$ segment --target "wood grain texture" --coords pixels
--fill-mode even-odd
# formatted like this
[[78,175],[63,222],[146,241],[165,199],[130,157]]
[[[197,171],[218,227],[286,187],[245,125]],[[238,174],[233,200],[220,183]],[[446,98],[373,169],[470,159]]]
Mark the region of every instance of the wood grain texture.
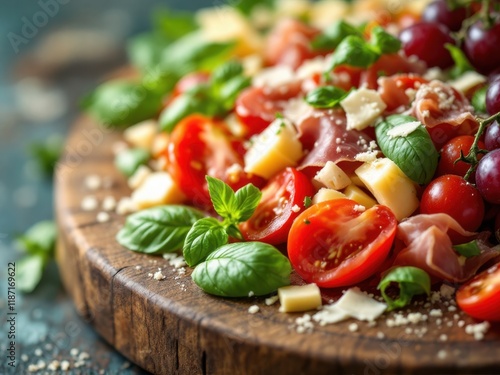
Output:
[[[352,321],[321,327],[316,324],[313,332],[302,334],[296,332],[295,319],[304,314],[284,314],[278,312],[279,303],[267,307],[263,298],[223,299],[206,295],[191,281],[189,268],[183,276],[163,258],[134,253],[123,248],[115,242],[115,235],[126,219],[112,212],[109,222],[97,223],[97,211],[87,212],[80,208],[83,197],[93,193],[100,201],[109,194],[118,199],[130,194],[125,181],[114,168],[111,146],[121,135],[98,128],[87,118],[81,118],[74,127],[56,174],[56,203],[57,219],[61,234],[57,256],[64,285],[72,297],[79,312],[109,343],[132,361],[155,374],[201,375],[208,374],[246,374],[251,375],[274,374],[438,374],[500,373],[500,329],[493,326],[483,341],[477,341],[456,324],[460,319],[471,325],[472,320],[439,304],[433,307],[443,310],[443,317],[429,317],[429,323],[389,328],[382,317],[374,328],[363,322],[357,322],[359,329],[353,333],[348,328]],[[89,174],[96,174],[112,184],[93,192],[85,187],[84,180]],[[147,276],[161,267],[166,280],[158,281]],[[258,304],[261,310],[253,315],[248,313],[248,307]],[[428,332],[420,338],[414,332],[426,327]],[[377,338],[381,331],[385,338]],[[446,335],[447,341],[439,340]],[[441,318],[442,324],[435,324]]]

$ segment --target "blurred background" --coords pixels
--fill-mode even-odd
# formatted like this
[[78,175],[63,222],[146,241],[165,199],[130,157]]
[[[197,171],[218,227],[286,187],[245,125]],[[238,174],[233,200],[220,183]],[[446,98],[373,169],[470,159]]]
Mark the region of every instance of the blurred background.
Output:
[[[222,0],[162,0],[109,0],[105,2],[94,0],[41,0],[37,1],[3,1],[0,7],[0,297],[0,331],[0,374],[58,373],[69,364],[69,374],[141,374],[145,373],[114,351],[77,315],[59,280],[56,266],[50,261],[43,275],[43,281],[32,293],[24,294],[17,289],[15,296],[16,328],[16,359],[14,368],[8,365],[4,355],[8,352],[8,263],[14,261],[19,269],[20,258],[27,255],[18,249],[30,247],[24,236],[24,247],[17,239],[36,222],[53,219],[53,187],[51,170],[71,124],[79,114],[79,99],[94,88],[108,72],[126,63],[125,39],[149,28],[152,14],[162,8],[193,10],[200,7],[218,5]],[[37,269],[28,267],[28,275],[36,279]]]

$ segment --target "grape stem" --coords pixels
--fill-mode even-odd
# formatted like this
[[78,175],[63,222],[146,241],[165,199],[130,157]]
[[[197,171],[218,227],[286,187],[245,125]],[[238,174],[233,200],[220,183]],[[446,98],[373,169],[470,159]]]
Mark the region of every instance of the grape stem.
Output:
[[500,119],[500,112],[499,112],[485,119],[477,118],[479,125],[479,127],[477,131],[472,145],[469,152],[466,156],[461,152],[460,158],[455,161],[455,163],[461,161],[465,162],[471,165],[464,177],[464,179],[468,181],[472,174],[475,170],[478,163],[478,158],[479,154],[484,154],[488,152],[487,150],[480,149],[478,145],[479,140],[486,128],[489,124]]

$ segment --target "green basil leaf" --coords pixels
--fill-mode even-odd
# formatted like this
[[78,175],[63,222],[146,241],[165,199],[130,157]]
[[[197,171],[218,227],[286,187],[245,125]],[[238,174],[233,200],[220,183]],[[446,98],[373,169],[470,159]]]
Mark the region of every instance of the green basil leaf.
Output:
[[411,179],[419,184],[425,184],[431,181],[437,167],[439,155],[434,145],[428,132],[424,126],[420,125],[412,132],[405,136],[397,136],[391,137],[388,133],[390,130],[404,124],[417,121],[414,117],[403,115],[391,115],[375,127],[377,142],[384,155],[391,160]]
[[487,113],[486,104],[486,93],[488,88],[489,87],[485,86],[475,91],[471,100],[471,103],[477,113],[481,113],[485,114]]
[[345,38],[350,35],[354,35],[362,38],[362,33],[354,26],[342,20],[340,20],[335,22],[326,28],[323,33],[314,38],[311,43],[313,49],[320,50],[332,50],[336,48],[341,42]]
[[234,192],[229,185],[218,179],[207,175],[206,178],[208,185],[209,194],[215,210],[221,217],[232,223],[237,222],[237,217],[234,216],[237,211],[237,206],[236,197]]
[[163,95],[139,83],[121,80],[106,82],[98,88],[82,102],[83,107],[106,126],[117,127],[123,127],[130,126],[155,116],[161,106]]
[[362,38],[354,35],[351,35],[344,38],[332,55],[330,70],[341,65],[346,65],[354,67],[367,68],[377,61],[380,56],[380,54]]
[[389,54],[398,52],[401,48],[401,41],[396,37],[388,33],[380,26],[377,26],[372,29],[371,33],[371,37],[370,44],[375,47],[376,47],[380,54]]
[[183,254],[186,262],[191,268],[204,261],[207,257],[211,253],[228,242],[228,235],[220,222],[213,218],[204,218],[197,221],[191,228],[186,237],[183,249]]
[[220,107],[223,112],[222,113],[218,113],[215,115],[223,116],[234,107],[234,105],[238,96],[242,90],[250,86],[252,80],[248,77],[241,75],[228,80],[225,84],[221,85],[218,92],[213,100],[220,101]]
[[456,245],[453,246],[453,249],[459,254],[468,258],[471,257],[481,254],[481,250],[478,245],[476,240],[474,240],[467,243]]
[[55,168],[63,150],[64,145],[63,138],[58,136],[53,137],[48,137],[45,141],[39,142],[34,142],[29,145],[29,151],[34,158],[41,172],[47,176],[52,176]]
[[347,92],[344,90],[334,86],[322,86],[324,87],[319,87],[311,91],[306,95],[305,100],[308,104],[316,108],[333,108],[338,105],[347,95]]
[[243,74],[243,67],[241,63],[237,61],[229,61],[214,69],[211,78],[212,83],[217,84],[223,84],[227,81]]
[[238,190],[235,194],[235,204],[237,213],[236,218],[236,222],[242,222],[248,220],[252,216],[260,201],[262,196],[262,192],[256,187],[252,184],[247,184]]
[[132,176],[140,166],[146,164],[150,157],[148,150],[141,148],[131,148],[119,152],[115,158],[115,166],[119,169],[121,173],[128,177]]
[[474,69],[462,49],[452,44],[447,43],[444,48],[448,49],[454,62],[454,66],[450,70],[450,76],[453,78],[457,78],[467,71],[473,71]]
[[170,40],[176,40],[198,29],[198,26],[193,12],[174,10],[166,8],[156,9],[153,15],[153,22],[154,29],[163,39]]
[[34,254],[23,257],[16,263],[16,287],[24,293],[29,293],[33,291],[39,283],[42,277],[45,267],[47,258],[42,255],[38,254]]
[[245,242],[241,243],[234,243],[225,245],[209,255],[205,261],[197,266],[192,274],[193,281],[207,293],[227,297],[246,297],[252,293],[257,296],[264,295],[274,292],[280,287],[290,284],[291,265],[287,257],[274,247],[268,244],[257,242]]
[[181,120],[190,115],[196,113],[201,113],[201,109],[204,102],[197,97],[192,95],[180,95],[179,97],[175,98],[173,102],[166,107],[160,114],[159,120],[160,130],[168,132],[172,132],[175,127]]
[[56,224],[52,221],[42,221],[37,223],[16,239],[19,247],[26,252],[33,255],[42,255],[51,258],[54,254],[57,237],[57,229]]
[[[431,284],[429,275],[424,271],[415,267],[408,266],[406,267],[399,267],[391,269],[388,273],[384,275],[377,288],[381,291],[382,296],[388,305],[388,311],[404,307],[410,303],[413,296],[421,294],[430,294],[430,286]],[[392,283],[398,284],[399,290],[399,297],[393,301],[385,292],[387,288]]]
[[132,64],[137,67],[142,71],[146,72],[147,70],[151,69],[160,63],[163,50],[168,47],[170,41],[157,33],[143,33],[132,38],[127,42],[126,49],[128,57]]
[[184,243],[185,237],[195,222],[205,216],[202,212],[191,207],[176,205],[170,205],[166,206],[160,206],[140,211],[127,217],[124,227],[118,233],[116,238],[119,243],[130,250],[143,253],[166,253],[175,251],[181,249]]
[[245,15],[250,15],[253,10],[256,6],[263,6],[270,9],[273,9],[275,4],[275,0],[237,0],[239,1],[234,1],[230,3],[227,4],[229,4],[237,9]]

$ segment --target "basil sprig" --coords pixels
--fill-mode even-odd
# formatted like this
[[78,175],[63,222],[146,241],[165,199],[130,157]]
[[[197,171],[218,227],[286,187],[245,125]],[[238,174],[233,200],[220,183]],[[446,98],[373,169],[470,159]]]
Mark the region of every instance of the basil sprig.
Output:
[[306,95],[305,100],[308,104],[316,108],[333,108],[339,105],[342,100],[348,95],[348,92],[340,88],[333,86],[323,86],[315,89],[311,91]]
[[[384,275],[377,287],[381,292],[382,295],[388,306],[387,310],[389,311],[403,307],[409,304],[415,295],[424,294],[430,295],[430,286],[431,284],[429,275],[424,271],[422,269],[410,266],[398,267],[391,269],[388,273]],[[396,283],[399,288],[399,297],[394,300],[386,294],[386,290],[390,285]]]
[[127,217],[124,227],[119,231],[116,237],[117,241],[123,246],[133,251],[145,253],[164,253],[173,252],[182,248],[187,234],[195,222],[204,217],[204,214],[200,211],[190,207],[178,205],[165,205],[143,210],[133,214]]
[[194,282],[207,293],[225,297],[246,297],[252,294],[257,296],[269,294],[279,288],[290,284],[291,265],[287,257],[271,245],[259,242],[247,242],[243,243],[234,243],[223,246],[209,255],[205,261],[197,266],[192,275]]
[[381,150],[387,158],[391,159],[409,178],[419,184],[425,184],[431,181],[437,167],[439,155],[434,145],[428,132],[424,126],[420,125],[412,132],[404,136],[390,136],[389,131],[401,125],[418,121],[414,117],[403,115],[391,115],[375,127],[377,142]]

